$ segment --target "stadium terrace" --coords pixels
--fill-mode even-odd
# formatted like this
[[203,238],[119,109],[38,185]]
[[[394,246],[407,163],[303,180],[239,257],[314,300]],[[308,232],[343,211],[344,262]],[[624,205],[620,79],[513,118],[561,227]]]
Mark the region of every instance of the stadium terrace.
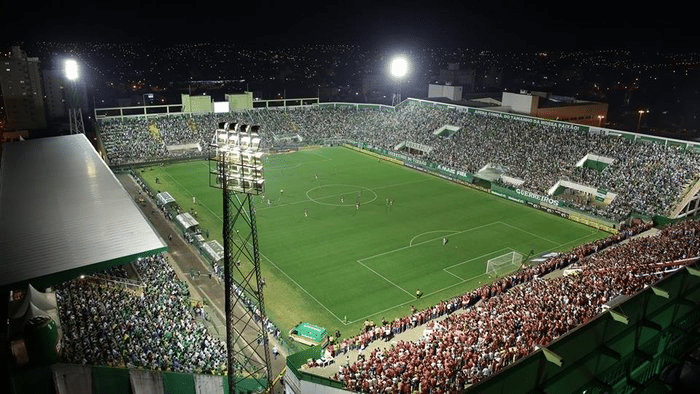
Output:
[[[557,200],[575,211],[602,219],[612,228],[632,215],[675,217],[691,214],[700,207],[697,196],[700,189],[700,157],[696,144],[667,140],[652,140],[626,133],[491,111],[449,107],[444,105],[416,100],[408,100],[396,107],[331,103],[278,108],[253,109],[224,114],[200,113],[141,116],[103,117],[97,122],[110,166],[140,165],[145,163],[192,157],[207,157],[211,132],[219,121],[232,119],[245,124],[260,123],[261,145],[266,150],[297,149],[301,146],[347,143],[396,158],[415,167],[443,169],[442,173],[463,174],[456,179],[488,188],[490,184],[507,186],[502,179],[521,179],[516,193],[554,205]],[[589,154],[611,158],[613,164],[603,168],[576,164]],[[612,201],[601,201],[587,190],[613,191],[616,196]],[[457,126],[460,131],[446,138],[433,133],[446,125]],[[490,166],[502,171],[481,181],[480,170]],[[561,180],[581,187],[556,188]],[[430,152],[405,146],[429,146]],[[195,146],[192,150],[175,149],[182,146]]]

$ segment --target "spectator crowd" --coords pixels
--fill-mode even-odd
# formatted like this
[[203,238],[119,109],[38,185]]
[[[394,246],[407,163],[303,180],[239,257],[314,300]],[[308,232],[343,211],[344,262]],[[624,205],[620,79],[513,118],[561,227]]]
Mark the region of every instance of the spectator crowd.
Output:
[[[613,220],[619,220],[634,212],[650,215],[667,213],[680,199],[691,184],[697,180],[700,173],[700,155],[686,149],[602,134],[577,132],[554,126],[458,111],[408,101],[395,108],[359,109],[351,105],[301,107],[285,109],[258,109],[230,114],[175,114],[163,116],[100,119],[98,125],[109,163],[114,166],[159,160],[187,155],[208,156],[213,133],[220,121],[232,121],[259,125],[264,150],[273,148],[278,136],[298,135],[305,144],[323,144],[342,141],[391,150],[407,141],[431,147],[430,151],[417,153],[423,159],[459,170],[475,173],[489,164],[504,168],[507,175],[525,181],[519,187],[544,196],[558,180],[567,180],[618,194],[610,205],[603,206],[578,198],[567,198],[577,209],[588,210]],[[613,159],[613,163],[601,169],[577,167],[576,163],[589,153]],[[461,130],[448,137],[433,134],[444,125],[456,126]],[[171,148],[182,144],[198,144],[202,151],[179,151]]]
[[226,370],[227,360],[225,343],[209,334],[202,321],[203,311],[200,305],[192,305],[186,284],[178,280],[163,254],[138,259],[133,265],[138,273],[139,282],[134,286],[125,267],[112,268],[105,275],[72,280],[56,287],[56,295],[62,331],[62,358],[69,363],[98,365],[191,373],[223,374]]
[[[528,268],[471,292],[378,327],[370,327],[359,335],[332,346],[328,351],[336,357],[354,349],[365,349],[372,340],[386,339],[406,329],[425,324],[424,336],[415,341],[399,341],[383,350],[361,353],[355,363],[342,365],[334,378],[342,382],[348,390],[370,393],[390,392],[397,393],[461,393],[468,384],[475,384],[544,346],[576,327],[585,324],[605,310],[607,303],[619,296],[634,294],[688,263],[681,260],[700,257],[700,221],[686,221],[667,227],[655,236],[629,238],[650,226],[640,225],[604,239],[578,247],[570,253],[555,257],[537,266]],[[577,274],[544,278],[545,274],[564,267],[576,268]]]

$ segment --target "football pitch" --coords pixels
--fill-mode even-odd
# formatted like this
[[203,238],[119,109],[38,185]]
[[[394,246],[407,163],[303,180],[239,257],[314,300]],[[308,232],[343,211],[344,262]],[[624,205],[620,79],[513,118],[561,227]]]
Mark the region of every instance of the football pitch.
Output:
[[[329,332],[341,331],[344,337],[358,333],[365,320],[388,320],[408,314],[413,306],[420,310],[494,280],[485,274],[487,260],[515,250],[525,256],[555,251],[567,251],[580,244],[605,237],[607,233],[479,191],[341,147],[333,147],[266,156],[265,169],[266,187],[265,196],[255,198],[262,271],[265,281],[265,301],[268,315],[284,333],[302,321],[324,326]],[[212,239],[222,240],[222,191],[208,186],[209,164],[204,160],[141,169],[141,174],[154,190],[169,192],[186,212],[193,208],[201,225]],[[418,288],[424,294],[419,300],[415,296]]]

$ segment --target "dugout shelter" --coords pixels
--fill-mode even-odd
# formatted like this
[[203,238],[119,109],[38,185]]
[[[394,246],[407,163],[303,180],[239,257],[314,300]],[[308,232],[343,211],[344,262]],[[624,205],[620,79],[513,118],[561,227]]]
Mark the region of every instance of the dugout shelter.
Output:
[[317,345],[323,342],[327,335],[325,328],[305,322],[302,322],[290,330],[289,334],[292,339],[298,342],[306,344],[312,346]]
[[161,192],[156,194],[156,203],[158,207],[164,209],[164,210],[169,209],[167,210],[172,209],[172,207],[176,205],[176,200],[167,192]]
[[197,239],[201,242],[203,242],[203,238],[201,236],[201,231],[199,223],[190,213],[186,212],[176,216],[175,218],[178,226],[182,232],[183,236],[189,241],[191,242]]

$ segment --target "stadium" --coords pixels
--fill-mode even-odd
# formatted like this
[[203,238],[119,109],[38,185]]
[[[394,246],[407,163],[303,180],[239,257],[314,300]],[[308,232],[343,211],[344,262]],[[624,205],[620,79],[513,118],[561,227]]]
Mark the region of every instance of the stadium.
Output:
[[[33,149],[48,158],[69,150],[74,161],[93,163],[89,183],[120,188],[124,213],[104,205],[95,208],[104,220],[123,215],[121,223],[140,223],[143,233],[112,234],[107,238],[127,250],[97,244],[100,253],[115,255],[102,258],[90,253],[79,264],[51,272],[41,269],[3,283],[17,301],[8,307],[12,322],[15,392],[145,392],[226,392],[226,346],[222,334],[224,215],[220,189],[210,187],[213,136],[228,125],[259,125],[260,149],[265,152],[265,191],[254,196],[265,298],[264,312],[239,289],[240,313],[262,318],[260,343],[271,342],[274,392],[456,393],[461,392],[670,392],[686,383],[680,376],[698,343],[700,224],[692,218],[700,208],[700,144],[627,132],[409,98],[394,106],[320,102],[304,98],[264,107],[231,102],[225,112],[216,111],[210,97],[184,97],[181,107],[151,114],[146,107],[97,109],[97,153],[90,153],[82,136],[58,137],[39,146],[26,141],[22,149]],[[22,167],[15,144],[8,144],[3,154],[2,226],[17,215],[12,170]],[[98,187],[94,185],[70,194],[80,203]],[[24,327],[43,320],[42,341]],[[104,229],[86,228],[70,239],[90,238]],[[3,239],[3,252],[8,253],[19,240]],[[236,388],[242,392],[263,390],[254,385]],[[74,250],[57,251],[77,259]]]

